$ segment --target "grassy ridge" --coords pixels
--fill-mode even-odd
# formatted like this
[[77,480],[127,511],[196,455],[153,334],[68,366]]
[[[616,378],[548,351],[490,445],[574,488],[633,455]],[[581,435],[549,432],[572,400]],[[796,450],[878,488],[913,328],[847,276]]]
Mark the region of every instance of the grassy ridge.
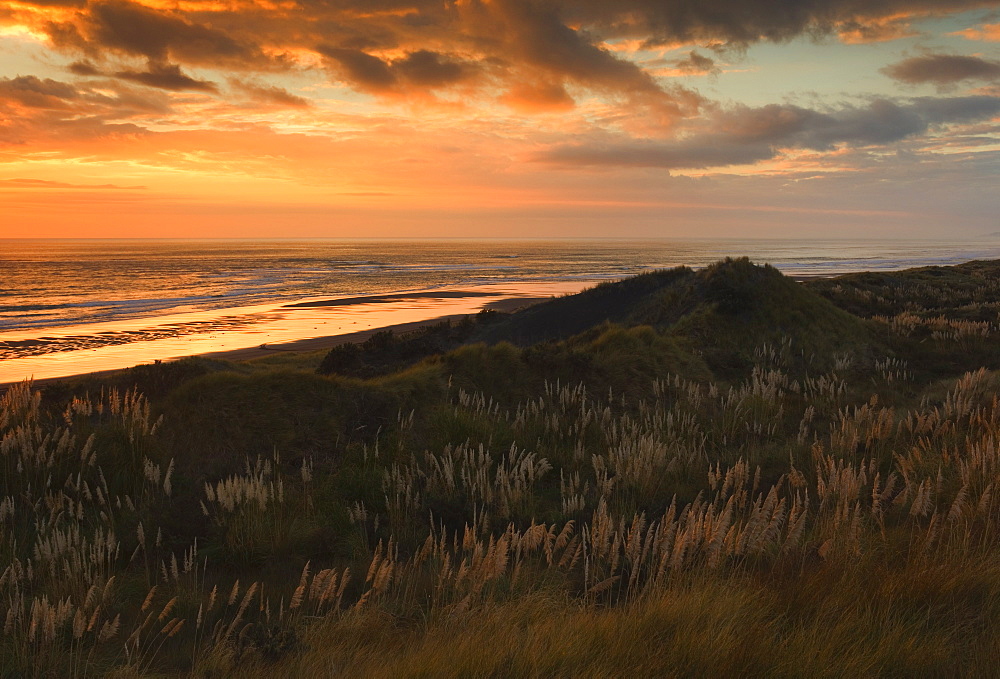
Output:
[[[577,294],[554,299],[511,314],[483,313],[460,324],[443,323],[400,338],[384,331],[361,344],[344,345],[331,351],[320,366],[319,373],[366,377],[386,374],[427,358],[473,343],[495,344],[505,342],[524,347],[535,347],[539,354],[550,348],[553,354],[590,354],[595,336],[607,328],[647,326],[676,344],[669,353],[676,374],[707,378],[706,367],[722,378],[747,370],[752,362],[752,349],[761,345],[792,341],[801,355],[809,352],[814,363],[833,358],[838,351],[863,352],[886,351],[875,327],[784,276],[771,266],[757,266],[745,259],[727,259],[697,272],[685,267],[647,273],[615,283],[604,283]],[[615,350],[631,354],[624,345]]]
[[817,279],[806,282],[806,287],[822,295],[839,306],[859,316],[894,316],[908,312],[925,317],[945,316],[954,320],[995,321],[1000,310],[1000,265],[995,261],[973,261],[949,267],[939,266],[921,267],[898,272],[870,272],[850,274],[830,279]]
[[[141,367],[116,376],[10,389],[0,400],[2,563],[0,593],[6,605],[2,655],[4,676],[329,676],[630,676],[772,674],[776,676],[990,676],[1000,646],[996,487],[1000,486],[1000,375],[989,371],[1000,347],[995,320],[968,320],[966,299],[940,290],[934,314],[859,312],[853,277],[817,291],[745,260],[729,260],[697,272],[681,268],[605,285],[509,315],[490,315],[401,337],[386,335],[332,354],[317,374],[284,359],[282,365],[195,360]],[[916,274],[900,272],[903,288]]]

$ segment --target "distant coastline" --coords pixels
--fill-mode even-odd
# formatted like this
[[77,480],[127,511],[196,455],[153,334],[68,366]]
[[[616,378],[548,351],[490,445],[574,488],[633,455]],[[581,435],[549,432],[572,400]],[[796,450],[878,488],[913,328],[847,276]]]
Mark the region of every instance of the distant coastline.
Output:
[[[194,355],[240,361],[270,355],[277,351],[314,351],[353,341],[361,341],[380,329],[406,332],[447,319],[458,319],[485,309],[511,311],[550,298],[515,286],[505,286],[505,290],[448,290],[307,301],[245,310],[244,314],[227,313],[213,319],[206,313],[184,317],[169,317],[159,324],[153,319],[140,319],[118,329],[111,323],[55,329],[38,338],[16,339],[17,333],[0,333],[0,386],[7,386],[29,378],[44,380],[124,369],[138,364],[172,360]],[[576,284],[561,292],[573,292],[585,286]]]
[[680,240],[465,241],[441,240],[401,241],[14,241],[0,255],[6,293],[0,306],[0,383],[82,374],[192,355],[289,351],[292,347],[331,346],[344,336],[478,312],[481,306],[575,292],[600,282],[626,278],[639,273],[683,265],[696,269],[731,255],[769,263],[798,281],[867,270],[882,271],[1000,257],[1000,246],[978,240],[957,242],[852,240],[808,241],[688,239]]

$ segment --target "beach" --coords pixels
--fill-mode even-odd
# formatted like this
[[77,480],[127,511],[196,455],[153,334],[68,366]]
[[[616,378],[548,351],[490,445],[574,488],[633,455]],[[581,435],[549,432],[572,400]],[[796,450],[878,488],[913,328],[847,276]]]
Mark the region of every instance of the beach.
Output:
[[4,288],[0,300],[0,384],[92,373],[201,354],[239,360],[289,351],[312,351],[367,337],[373,331],[390,328],[398,332],[440,319],[474,314],[485,308],[509,308],[645,272],[682,265],[697,269],[730,256],[748,256],[753,262],[768,262],[796,281],[857,271],[883,271],[1000,256],[1000,245],[990,242],[696,240],[652,240],[628,241],[335,241],[8,241],[0,257]]
[[[284,342],[263,344],[259,346],[205,353],[200,356],[230,360],[250,360],[271,356],[276,352],[310,352],[328,349],[345,343],[363,342],[377,332],[390,331],[398,335],[412,332],[421,328],[447,321],[455,322],[464,318],[469,314],[451,314],[418,321],[406,322],[335,335],[306,338]],[[548,297],[519,297],[502,299],[485,304],[480,308],[506,312],[513,312],[551,298]]]
[[144,318],[45,329],[44,334],[31,330],[0,333],[0,386],[31,379],[38,381],[122,369],[146,363],[175,360],[189,356],[202,356],[230,360],[248,360],[286,352],[318,351],[348,342],[360,342],[381,329],[403,334],[446,319],[457,320],[485,309],[511,311],[555,296],[580,291],[588,282],[528,283],[303,300],[298,302],[172,314],[158,318]]

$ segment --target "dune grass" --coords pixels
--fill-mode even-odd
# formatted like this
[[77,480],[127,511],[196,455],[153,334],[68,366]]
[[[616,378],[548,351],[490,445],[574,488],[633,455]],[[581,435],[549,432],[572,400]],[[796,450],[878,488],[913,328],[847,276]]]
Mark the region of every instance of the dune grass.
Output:
[[[997,533],[1000,480],[1000,372],[966,368],[970,358],[1000,349],[993,324],[970,333],[935,331],[878,314],[862,320],[772,270],[732,260],[702,272],[677,270],[588,293],[628,308],[631,321],[600,319],[577,335],[521,346],[514,337],[427,354],[436,331],[357,348],[359,364],[378,367],[370,376],[318,375],[287,362],[267,368],[198,360],[144,367],[110,379],[16,386],[0,397],[0,557],[4,626],[0,644],[3,676],[355,676],[359,677],[872,676],[991,676],[1000,647],[1000,577]],[[542,323],[544,304],[513,316],[489,319],[488,330]],[[564,311],[582,302],[566,297],[549,303]]]

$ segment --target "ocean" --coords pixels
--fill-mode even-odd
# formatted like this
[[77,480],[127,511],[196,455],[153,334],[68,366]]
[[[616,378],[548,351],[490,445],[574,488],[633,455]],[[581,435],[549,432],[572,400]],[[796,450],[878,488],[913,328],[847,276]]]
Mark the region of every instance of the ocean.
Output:
[[[192,354],[285,342],[310,336],[330,335],[450,314],[473,312],[484,304],[511,297],[534,297],[573,292],[603,280],[612,280],[655,269],[684,265],[699,268],[727,256],[745,256],[793,275],[829,275],[864,270],[888,270],[1000,257],[1000,240],[968,241],[705,239],[621,241],[613,240],[405,240],[8,240],[0,240],[0,382],[73,374]],[[323,299],[320,306],[294,308],[286,305]],[[352,305],[335,303],[351,297]]]

